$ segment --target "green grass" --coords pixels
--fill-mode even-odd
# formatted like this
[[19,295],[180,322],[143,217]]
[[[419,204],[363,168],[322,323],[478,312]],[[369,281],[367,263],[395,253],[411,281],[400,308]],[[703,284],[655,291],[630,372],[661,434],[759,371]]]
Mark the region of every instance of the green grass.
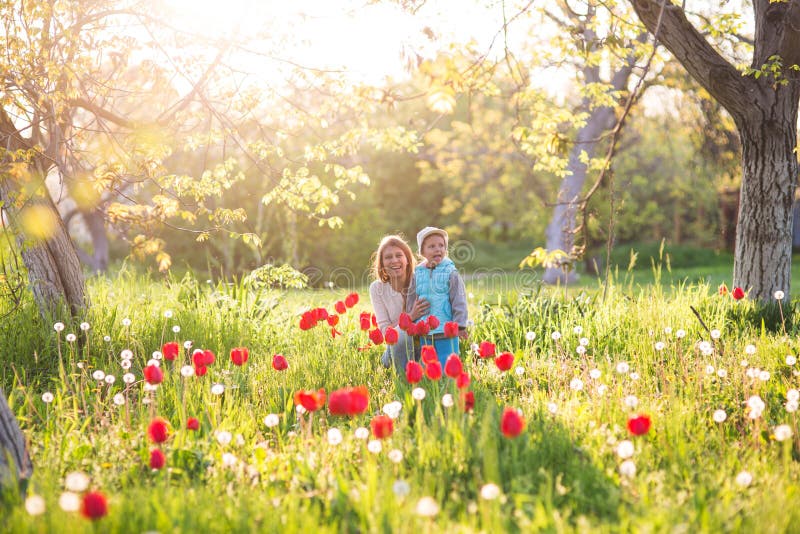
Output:
[[[0,510],[4,532],[118,532],[299,532],[468,532],[793,531],[800,517],[797,506],[800,449],[795,414],[785,411],[786,393],[799,382],[785,356],[798,353],[798,329],[774,307],[765,310],[716,295],[717,271],[665,269],[622,271],[605,293],[587,277],[567,292],[540,286],[532,273],[474,277],[469,282],[473,342],[488,340],[515,354],[515,367],[503,374],[492,363],[462,352],[476,399],[475,412],[463,413],[453,380],[420,382],[428,395],[421,402],[411,397],[412,386],[379,365],[380,348],[365,349],[367,337],[358,327],[358,312],[370,309],[363,289],[361,302],[341,319],[334,339],[327,324],[304,332],[297,327],[299,312],[316,305],[331,307],[346,291],[250,291],[242,284],[208,284],[189,277],[158,284],[132,274],[90,281],[92,308],[84,319],[91,327],[75,344],[64,341],[67,332],[81,333],[76,320],[57,335],[50,320],[41,319],[29,301],[0,325],[0,381],[30,443],[36,470],[25,491],[45,498],[44,515],[28,515],[14,486],[3,494]],[[164,364],[165,380],[154,393],[143,390],[142,367],[163,342],[173,339],[213,350],[218,358],[205,377],[182,378],[177,370],[190,359]],[[300,417],[291,400],[297,389],[333,389],[365,384],[371,393],[368,412],[352,419],[332,417],[324,411]],[[109,514],[95,525],[58,505],[66,473],[84,471],[109,499]],[[393,400],[403,404],[392,435],[375,454],[354,434]],[[168,467],[156,472],[146,467],[151,448],[145,429],[156,414],[171,422],[171,438],[163,445]],[[499,430],[499,415],[505,407],[521,408],[527,423],[521,436],[507,439]],[[623,476],[617,446],[623,439],[633,441],[636,476]],[[625,426],[629,416],[648,413],[654,423],[646,436],[630,436]],[[711,353],[703,355],[697,343],[711,338],[691,309],[696,309],[706,326],[722,332]],[[135,384],[122,383],[121,350],[132,349]],[[762,417],[750,420],[744,402],[757,393],[767,405]],[[227,353],[235,346],[248,346],[251,358],[242,368],[232,365]],[[418,515],[417,506],[423,497],[431,497],[440,508],[435,518]],[[271,369],[271,354],[284,353],[291,367],[283,373]],[[774,440],[774,428],[787,423],[795,435],[784,443]],[[91,377],[98,368],[117,377],[113,385],[100,384]],[[480,489],[491,482],[501,489],[497,499],[482,499]],[[328,443],[328,429],[340,429],[345,439],[338,445]],[[742,470],[753,474],[753,484],[743,488],[735,480]],[[711,414],[721,408],[728,414],[724,424],[713,423]],[[184,429],[189,416],[202,422],[197,433]],[[268,429],[263,419],[271,413],[279,415],[279,425]],[[756,367],[769,373],[767,381],[747,376]],[[441,401],[446,392],[456,397],[456,405],[448,408]],[[224,384],[224,394],[212,395],[211,384]],[[122,392],[127,404],[118,407],[111,399]],[[392,449],[403,453],[398,464],[389,459]],[[588,339],[584,355],[577,352],[582,336]],[[629,373],[616,372],[620,361],[629,364]],[[46,390],[55,397],[49,405],[41,399]],[[220,433],[230,432],[231,443],[220,442]],[[684,283],[692,275],[710,283]],[[399,480],[409,492],[396,492]]]

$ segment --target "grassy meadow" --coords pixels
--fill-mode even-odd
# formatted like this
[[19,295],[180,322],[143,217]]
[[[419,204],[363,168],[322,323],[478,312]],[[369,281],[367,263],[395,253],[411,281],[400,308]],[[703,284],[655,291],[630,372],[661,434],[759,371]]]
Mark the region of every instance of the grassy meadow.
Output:
[[[330,315],[347,290],[260,291],[243,283],[212,283],[189,276],[157,282],[129,273],[89,281],[91,310],[79,321],[42,320],[30,301],[0,323],[0,381],[29,441],[35,472],[24,491],[7,488],[0,503],[0,522],[5,532],[538,532],[796,532],[800,444],[796,419],[800,345],[787,300],[765,309],[718,294],[715,285],[673,279],[673,272],[622,273],[606,290],[590,279],[568,290],[541,288],[532,276],[477,277],[468,281],[473,328],[460,356],[471,383],[462,389],[449,377],[412,384],[378,363],[384,346],[371,346],[358,314],[371,310],[366,289],[333,328],[325,321],[305,331],[297,326],[302,312],[323,305]],[[348,417],[331,415],[328,405],[306,414],[294,404],[298,390],[331,392],[351,386],[366,386],[370,400],[364,413]],[[99,491],[107,498],[107,515],[92,521],[75,509],[89,491]],[[496,343],[496,353],[512,352],[514,365],[502,372],[492,358],[480,358],[469,344]],[[194,349],[210,349],[217,357],[204,376],[190,375]],[[516,437],[501,421],[505,408],[520,410],[525,426]],[[143,379],[144,368],[155,357],[164,380],[152,387]],[[392,433],[379,440],[371,423],[382,414],[392,417]],[[154,442],[150,426],[157,417],[168,422],[166,441]],[[173,340],[181,347],[173,362],[154,353]],[[229,355],[236,347],[248,347],[249,359],[239,367]],[[150,469],[154,449],[163,454],[164,467]],[[284,354],[288,369],[273,369],[274,354]],[[635,425],[641,414],[650,420],[649,429]],[[474,394],[474,408],[465,407],[466,391]],[[198,422],[196,431],[186,428],[192,417]]]

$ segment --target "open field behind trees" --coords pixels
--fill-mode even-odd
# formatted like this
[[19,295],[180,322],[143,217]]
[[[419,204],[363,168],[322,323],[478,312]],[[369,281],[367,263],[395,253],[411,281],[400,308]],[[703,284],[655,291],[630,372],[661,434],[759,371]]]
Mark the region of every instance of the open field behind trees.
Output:
[[[368,335],[359,328],[359,313],[370,309],[365,297],[340,317],[335,338],[327,321],[305,332],[297,326],[300,312],[322,304],[329,312],[346,291],[254,291],[241,284],[209,283],[189,276],[163,284],[124,272],[113,279],[95,278],[89,283],[92,310],[57,333],[30,302],[0,324],[1,381],[30,444],[36,469],[27,493],[43,498],[44,513],[30,516],[15,491],[6,491],[0,510],[5,531],[120,532],[267,531],[601,531],[792,531],[800,515],[795,505],[798,488],[797,368],[797,329],[788,318],[789,302],[760,313],[748,299],[736,302],[707,285],[625,284],[623,276],[605,292],[588,284],[576,290],[492,293],[471,281],[471,342],[489,341],[515,358],[508,372],[500,371],[493,358],[479,358],[466,346],[461,358],[471,383],[461,391],[449,377],[413,384],[378,366],[381,347],[368,348]],[[364,385],[370,400],[364,413],[348,417],[331,415],[332,404],[305,416],[295,405],[295,392],[337,389]],[[204,376],[181,376],[192,359],[183,347],[174,361],[160,360],[164,381],[148,392],[142,370],[167,341],[187,342],[217,354]],[[66,485],[82,495],[85,480],[75,471],[89,476],[88,488],[107,496],[108,515],[92,523],[69,509]],[[505,408],[520,409],[525,422],[520,436],[507,438],[500,426]],[[386,411],[394,417],[390,436],[378,440],[370,423]],[[166,441],[154,444],[150,427],[157,416],[168,422]],[[228,356],[234,347],[248,347],[249,359],[239,367]],[[149,468],[154,449],[163,452],[165,466],[157,471]],[[273,369],[273,354],[285,355],[288,370]],[[474,392],[474,409],[465,411],[463,391]],[[124,350],[130,350],[130,369],[122,367]],[[696,309],[711,332],[705,330],[689,307]],[[198,419],[198,430],[187,430],[190,418]],[[413,388],[424,389],[425,399],[414,398]]]

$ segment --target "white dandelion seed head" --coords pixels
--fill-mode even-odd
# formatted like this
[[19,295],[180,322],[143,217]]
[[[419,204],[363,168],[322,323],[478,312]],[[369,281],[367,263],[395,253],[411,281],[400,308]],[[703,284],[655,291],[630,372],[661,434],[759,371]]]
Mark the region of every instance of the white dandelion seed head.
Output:
[[229,452],[227,452],[222,455],[222,468],[232,468],[236,466],[238,462],[238,458],[233,454]]
[[654,344],[654,347],[656,351],[662,351],[665,347],[665,343],[660,341]]
[[118,406],[123,406],[126,402],[125,396],[121,393],[118,393],[114,395],[113,399],[113,403]]
[[586,337],[582,337],[581,339],[580,337],[579,344],[582,346],[587,347],[589,343],[589,339]]
[[598,369],[594,368],[595,369],[590,370],[589,375],[593,380],[597,380],[598,379],[602,376],[602,372]]
[[114,384],[116,380],[115,376],[111,374],[107,374],[104,379],[105,383],[109,385],[113,385]]
[[380,440],[374,439],[375,440],[370,440],[367,445],[367,450],[372,453],[377,454],[381,452],[382,450],[382,445]]
[[596,390],[599,396],[604,396],[608,390],[608,386],[604,384],[599,384]]
[[417,387],[412,390],[412,397],[416,400],[420,401],[424,399],[426,396],[426,392],[423,388],[419,387]]
[[189,350],[192,348],[193,344],[194,343],[190,340],[188,340],[183,343],[183,346],[185,350]]
[[705,373],[708,375],[712,375],[715,373],[715,369],[713,365],[707,365],[705,368]]
[[753,476],[747,471],[741,471],[736,475],[735,480],[736,484],[742,487],[746,487],[750,485],[753,481]]
[[583,329],[582,326],[578,325],[573,328],[573,333],[577,335],[581,335],[583,333]]
[[299,404],[295,406],[296,413],[301,416],[308,412],[307,411],[303,405]]
[[800,392],[796,389],[792,388],[792,389],[787,390],[786,395],[787,400],[790,401],[800,401]]
[[515,372],[517,376],[522,376],[525,372],[525,368],[522,366],[518,366],[515,368]]
[[665,327],[663,331],[666,335],[670,335],[671,334],[673,330],[672,327],[668,326],[666,327]]
[[183,365],[180,370],[180,374],[185,378],[187,378],[192,377],[195,373],[194,368],[190,365]]
[[88,331],[90,328],[90,324],[87,322],[84,322],[80,323],[79,327],[81,331]]
[[46,507],[44,498],[40,496],[35,494],[30,494],[26,499],[24,505],[27,513],[32,516],[36,516],[40,515],[44,513]]
[[122,369],[127,370],[131,368],[132,364],[133,363],[129,360],[122,360],[120,363]]
[[403,459],[403,452],[397,449],[393,449],[389,451],[387,455],[389,459],[392,463],[399,464]]
[[788,355],[785,357],[785,361],[786,365],[793,366],[797,361],[796,357],[793,355]]
[[80,361],[76,364],[79,369],[84,369],[85,365],[84,362]]
[[758,395],[750,396],[746,402],[748,408],[763,411],[766,406],[762,398]]
[[121,359],[126,360],[131,360],[133,357],[133,352],[129,349],[125,349],[121,351],[120,355]]
[[448,393],[444,394],[441,401],[443,406],[446,408],[451,408],[454,404],[454,399],[452,395]]
[[154,351],[151,356],[153,360],[162,360],[163,358],[163,356],[162,352],[158,351]]
[[54,401],[54,394],[48,391],[43,393],[41,398],[44,403],[48,404]]
[[145,397],[141,399],[142,404],[148,405],[151,404],[152,401],[150,397]]
[[788,413],[793,413],[797,412],[798,408],[800,405],[795,399],[794,401],[787,401],[785,408]]
[[61,494],[59,498],[59,505],[62,510],[66,512],[76,512],[80,510],[81,504],[81,500],[79,495],[70,491],[66,491]]
[[356,439],[358,439],[365,440],[369,438],[370,433],[368,429],[364,427],[359,427],[354,431],[354,435]]
[[181,332],[181,327],[178,325],[174,325],[172,328],[172,332],[176,334]]
[[743,360],[740,361],[740,366],[745,368],[748,367],[749,363],[748,360],[743,359]]
[[790,426],[786,424],[782,424],[777,426],[773,430],[773,434],[776,440],[781,442],[792,438],[793,432]]
[[713,329],[710,333],[711,338],[716,340],[720,338],[721,336],[721,331],[717,329]]
[[229,431],[220,430],[215,432],[215,437],[217,441],[220,445],[225,446],[229,444],[232,440],[233,436]]
[[403,497],[407,496],[410,492],[410,486],[407,481],[401,480],[396,480],[392,486],[392,490],[395,495],[399,497]]
[[752,355],[756,353],[756,347],[752,344],[747,344],[745,348],[745,353],[749,355]]
[[638,372],[632,372],[629,374],[629,378],[634,381],[639,380],[640,378],[640,376]]
[[89,488],[90,478],[86,473],[79,471],[73,471],[66,475],[64,484],[66,490],[71,492],[80,493]]
[[103,338],[104,342],[108,343],[111,342],[111,337],[109,335],[105,335]]
[[54,330],[57,332],[61,332],[63,331],[65,327],[64,323],[60,322],[56,322],[53,326]]
[[575,352],[579,355],[584,355],[586,352],[586,348],[582,345],[578,345],[575,350]]
[[393,401],[386,404],[382,407],[382,412],[386,415],[393,419],[397,419],[399,416],[402,409],[402,403],[398,401]]
[[685,330],[681,329],[678,329],[675,334],[676,338],[681,339],[685,337],[686,335],[686,334]]
[[636,464],[631,460],[629,459],[622,462],[619,467],[619,471],[621,475],[627,478],[633,478],[636,474]]
[[327,435],[327,439],[328,443],[332,446],[336,446],[342,443],[343,439],[343,435],[340,429],[334,427],[329,429],[328,430]]
[[618,456],[622,459],[628,459],[634,454],[635,450],[634,444],[629,440],[623,440],[618,443],[616,448],[616,452]]
[[558,331],[554,331],[553,333],[552,331],[551,337],[553,341],[558,341],[561,337],[561,333]]
[[173,313],[172,310],[166,310],[163,315],[167,319],[169,319],[173,317]]
[[472,353],[478,355],[480,351],[480,348],[478,344],[477,343],[473,343],[470,348],[471,348]]
[[494,500],[498,498],[501,493],[501,489],[496,484],[492,483],[487,483],[481,487],[480,492],[480,497],[485,500]]
[[762,370],[759,374],[758,378],[762,381],[765,382],[769,380],[771,376],[771,375],[768,371],[764,370]]
[[638,397],[634,395],[628,395],[624,397],[623,401],[623,405],[628,408],[634,409],[638,407],[639,401]]
[[122,326],[127,327],[129,327],[131,324],[131,320],[128,318],[123,318],[121,322]]
[[697,346],[700,351],[705,354],[710,351],[713,351],[713,347],[711,343],[708,341],[704,340],[699,342]]
[[718,369],[717,372],[717,376],[720,378],[726,378],[727,376],[727,371],[724,369]]
[[557,404],[553,402],[549,402],[547,405],[547,409],[549,413],[554,415],[558,412],[558,408]]
[[712,417],[714,422],[719,423],[720,423],[724,422],[727,418],[727,413],[724,411],[726,410],[718,409],[713,412],[713,413]]
[[783,300],[785,296],[785,294],[783,291],[779,290],[776,290],[774,294],[774,298],[779,301]]
[[439,506],[435,500],[431,497],[427,496],[421,498],[417,503],[415,510],[416,514],[422,517],[432,517],[436,516],[439,512]]
[[92,375],[93,379],[97,381],[101,381],[104,380],[105,376],[106,376],[104,371],[98,369],[94,371]]
[[65,337],[66,341],[71,343],[76,341],[76,335],[72,333],[68,333]]
[[152,358],[149,360],[148,360],[146,365],[149,366],[160,367],[161,363],[160,361]]
[[151,384],[147,382],[145,382],[143,386],[143,390],[146,392],[153,392],[157,390],[159,385],[155,384]]
[[629,373],[630,367],[628,363],[624,361],[616,363],[616,372],[619,374],[625,374]]
[[122,378],[124,383],[127,384],[131,384],[136,381],[135,375],[132,373],[125,373]]
[[536,334],[534,331],[528,331],[527,333],[526,331],[525,337],[527,341],[531,342],[535,340]]
[[758,368],[751,368],[753,367],[746,369],[746,376],[750,378],[757,378],[760,373],[760,369]]
[[571,390],[575,391],[579,391],[583,390],[584,385],[582,380],[576,377],[571,380],[569,386]]
[[268,428],[272,428],[278,425],[280,422],[279,416],[276,414],[272,413],[267,415],[264,419],[264,423]]

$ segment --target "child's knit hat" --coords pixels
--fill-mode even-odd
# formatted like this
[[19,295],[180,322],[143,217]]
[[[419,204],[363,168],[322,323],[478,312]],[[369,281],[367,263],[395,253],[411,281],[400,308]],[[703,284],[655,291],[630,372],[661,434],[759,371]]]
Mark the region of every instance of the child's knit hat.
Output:
[[423,243],[426,237],[435,234],[439,234],[444,238],[445,244],[445,248],[448,249],[448,241],[449,237],[446,231],[439,228],[429,226],[424,228],[417,233],[417,239],[418,249],[421,254]]

